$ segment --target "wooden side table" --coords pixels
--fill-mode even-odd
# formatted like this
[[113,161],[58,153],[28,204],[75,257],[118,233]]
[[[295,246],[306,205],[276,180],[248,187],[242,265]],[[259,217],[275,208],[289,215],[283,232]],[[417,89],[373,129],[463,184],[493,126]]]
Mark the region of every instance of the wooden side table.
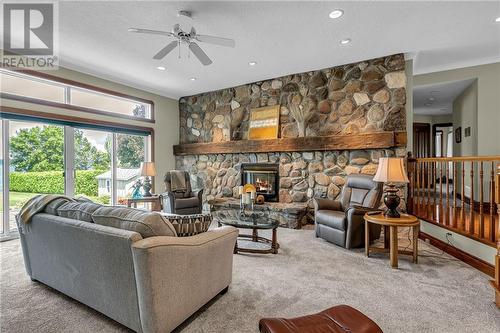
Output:
[[[368,258],[370,252],[381,252],[385,253],[389,252],[390,256],[390,263],[392,268],[398,268],[398,254],[412,255],[414,264],[418,262],[418,239],[420,223],[417,217],[407,214],[403,214],[398,218],[385,217],[382,213],[371,214],[367,212],[364,216],[365,224],[365,253]],[[413,251],[398,250],[398,227],[411,227],[413,230]],[[384,248],[374,247],[370,247],[369,240],[369,223],[380,224],[384,229]]]
[[134,198],[128,198],[126,199],[127,205],[127,207],[131,207],[136,208],[138,203],[151,203],[151,210],[154,211],[161,211],[162,207],[161,200],[159,195],[154,195],[150,197]]

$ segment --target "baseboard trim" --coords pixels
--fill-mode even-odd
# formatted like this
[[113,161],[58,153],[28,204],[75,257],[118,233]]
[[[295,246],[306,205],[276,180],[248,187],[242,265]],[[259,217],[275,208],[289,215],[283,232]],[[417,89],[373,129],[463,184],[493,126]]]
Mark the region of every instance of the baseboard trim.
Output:
[[495,267],[487,262],[463,251],[434,237],[430,235],[420,231],[419,238],[425,241],[428,240],[430,244],[439,249],[456,258],[477,269],[491,277],[495,277]]

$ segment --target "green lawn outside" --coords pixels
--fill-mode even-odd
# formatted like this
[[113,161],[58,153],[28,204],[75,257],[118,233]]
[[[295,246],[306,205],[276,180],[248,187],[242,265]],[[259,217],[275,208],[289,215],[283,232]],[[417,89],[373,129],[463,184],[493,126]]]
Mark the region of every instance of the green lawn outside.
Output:
[[36,195],[37,195],[37,193],[33,193],[15,192],[9,192],[9,206],[11,207],[15,207],[20,208],[27,200]]
[[[15,192],[11,191],[10,193],[9,191],[9,206],[12,208],[21,208],[24,203],[29,199],[38,194],[38,193]],[[103,204],[109,204],[110,200],[109,196],[93,197],[95,196],[85,196],[95,202]],[[3,207],[1,207],[1,202],[0,204],[0,210],[3,210]],[[83,196],[85,195],[78,194],[75,196]]]

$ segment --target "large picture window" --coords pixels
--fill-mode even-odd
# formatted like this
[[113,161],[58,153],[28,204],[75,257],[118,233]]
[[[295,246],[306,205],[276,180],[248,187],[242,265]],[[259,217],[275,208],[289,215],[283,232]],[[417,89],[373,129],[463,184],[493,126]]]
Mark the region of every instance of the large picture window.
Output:
[[32,103],[72,109],[78,111],[112,115],[117,117],[124,118],[147,121],[153,121],[153,102],[110,91],[47,75],[41,77],[20,72],[11,71],[0,69],[0,77],[1,97],[7,99],[11,99],[24,101]]
[[151,133],[115,128],[108,128],[36,118],[2,115],[10,118],[1,120],[0,134],[0,239],[8,239],[17,233],[15,218],[26,201],[38,194],[64,194],[70,196],[84,196],[95,202],[107,205],[120,205],[125,203],[125,199],[131,196],[132,186],[140,176],[140,166],[142,162],[151,160],[150,143]]

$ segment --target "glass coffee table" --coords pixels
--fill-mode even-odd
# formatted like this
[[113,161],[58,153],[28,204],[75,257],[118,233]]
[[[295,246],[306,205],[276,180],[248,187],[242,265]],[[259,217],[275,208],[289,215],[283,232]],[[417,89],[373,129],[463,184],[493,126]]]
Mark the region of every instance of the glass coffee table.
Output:
[[[270,217],[269,211],[240,211],[236,209],[223,209],[212,212],[214,218],[218,223],[219,226],[224,225],[228,225],[243,229],[252,229],[252,234],[241,234],[237,237],[245,239],[250,239],[252,242],[268,244],[271,246],[265,249],[244,247],[239,246],[237,241],[235,245],[234,252],[235,254],[239,252],[256,253],[268,253],[277,254],[278,252],[279,245],[277,241],[277,229],[279,225],[279,221]],[[258,230],[272,230],[272,238],[270,239],[258,235]]]

